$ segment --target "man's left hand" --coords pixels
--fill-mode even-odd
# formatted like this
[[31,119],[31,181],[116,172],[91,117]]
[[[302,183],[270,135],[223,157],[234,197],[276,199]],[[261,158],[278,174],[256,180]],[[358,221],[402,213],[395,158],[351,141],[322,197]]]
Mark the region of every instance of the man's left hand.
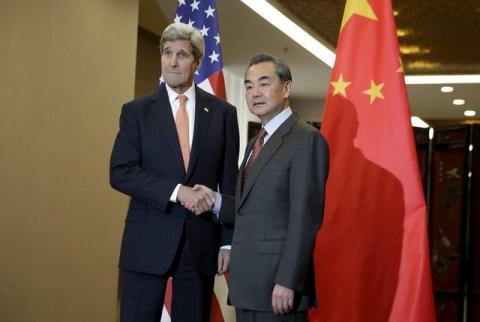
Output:
[[292,311],[293,309],[294,292],[293,290],[280,285],[279,284],[275,284],[272,294],[272,307],[275,314],[283,315],[288,313]]
[[217,274],[220,275],[224,274],[224,273],[228,272],[230,259],[230,249],[220,249],[218,255],[218,269]]

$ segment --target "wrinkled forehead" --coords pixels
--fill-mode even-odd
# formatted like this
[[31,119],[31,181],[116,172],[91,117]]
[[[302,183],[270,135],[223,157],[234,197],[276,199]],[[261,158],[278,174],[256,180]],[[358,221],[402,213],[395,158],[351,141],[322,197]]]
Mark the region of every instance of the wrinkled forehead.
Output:
[[188,53],[192,53],[193,49],[191,44],[189,40],[174,40],[170,41],[166,41],[163,45],[163,51],[167,49],[173,50],[178,52],[180,51],[184,51]]

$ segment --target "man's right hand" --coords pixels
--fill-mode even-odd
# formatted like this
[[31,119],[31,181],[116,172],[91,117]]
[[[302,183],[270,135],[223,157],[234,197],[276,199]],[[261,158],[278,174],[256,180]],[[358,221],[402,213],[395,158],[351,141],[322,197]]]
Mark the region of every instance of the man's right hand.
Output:
[[272,306],[274,313],[278,315],[282,315],[287,314],[291,312],[293,308],[294,294],[293,290],[285,287],[278,284],[275,284],[272,295]]
[[211,193],[207,190],[211,190],[204,186],[200,186],[207,189],[199,188],[197,184],[193,189],[190,187],[181,185],[178,192],[177,199],[183,206],[189,210],[197,215],[201,214],[212,209],[214,205],[215,201],[215,195],[213,191],[213,198]]

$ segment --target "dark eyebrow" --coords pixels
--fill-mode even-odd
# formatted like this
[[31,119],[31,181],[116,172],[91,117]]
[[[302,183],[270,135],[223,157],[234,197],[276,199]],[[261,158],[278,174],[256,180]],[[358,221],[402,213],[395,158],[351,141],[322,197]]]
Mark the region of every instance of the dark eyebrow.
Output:
[[[268,76],[262,76],[258,78],[258,81],[268,80],[272,79]],[[250,83],[254,83],[253,82],[247,79],[247,80],[244,81],[244,84]]]

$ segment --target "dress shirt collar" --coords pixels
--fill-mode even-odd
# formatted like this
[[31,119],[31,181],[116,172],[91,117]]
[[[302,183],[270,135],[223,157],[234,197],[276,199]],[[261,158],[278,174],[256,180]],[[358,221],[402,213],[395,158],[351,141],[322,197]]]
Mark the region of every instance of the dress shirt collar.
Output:
[[170,104],[172,107],[177,106],[178,108],[178,96],[181,95],[185,95],[187,98],[187,107],[188,109],[188,105],[193,106],[195,106],[195,85],[193,82],[192,85],[187,91],[182,94],[180,94],[176,92],[165,83],[166,88]]
[[266,130],[267,134],[264,139],[264,144],[274,133],[290,116],[293,112],[289,106],[275,116],[269,121],[265,124],[263,124],[263,126]]

